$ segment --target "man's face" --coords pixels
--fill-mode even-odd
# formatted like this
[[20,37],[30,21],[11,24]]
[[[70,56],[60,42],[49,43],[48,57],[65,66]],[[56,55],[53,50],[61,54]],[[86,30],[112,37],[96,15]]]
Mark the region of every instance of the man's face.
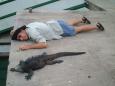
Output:
[[28,36],[25,30],[22,30],[17,36],[17,40],[24,41],[28,40]]

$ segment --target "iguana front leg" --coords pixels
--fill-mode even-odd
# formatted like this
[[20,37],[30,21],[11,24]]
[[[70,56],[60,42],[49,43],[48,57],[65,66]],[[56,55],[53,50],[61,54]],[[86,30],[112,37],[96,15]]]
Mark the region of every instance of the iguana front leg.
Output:
[[55,60],[51,61],[49,60],[45,63],[48,65],[52,65],[58,63],[62,63],[64,61],[62,60]]
[[29,70],[28,74],[25,76],[26,81],[27,80],[30,80],[33,74],[33,70]]

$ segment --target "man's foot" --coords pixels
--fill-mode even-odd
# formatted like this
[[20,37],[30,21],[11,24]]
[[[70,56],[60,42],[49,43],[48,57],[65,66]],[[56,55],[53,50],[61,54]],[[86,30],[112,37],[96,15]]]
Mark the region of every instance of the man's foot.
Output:
[[101,23],[98,22],[96,25],[100,31],[104,31],[104,28]]
[[82,18],[83,23],[87,24],[91,24],[91,22],[85,17]]

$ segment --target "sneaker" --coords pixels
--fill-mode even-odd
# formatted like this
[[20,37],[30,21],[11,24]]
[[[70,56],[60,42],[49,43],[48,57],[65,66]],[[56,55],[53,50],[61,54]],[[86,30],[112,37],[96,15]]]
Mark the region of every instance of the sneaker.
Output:
[[83,23],[87,24],[91,24],[91,22],[85,17],[82,18]]
[[96,25],[100,31],[104,31],[104,28],[102,24],[98,22]]

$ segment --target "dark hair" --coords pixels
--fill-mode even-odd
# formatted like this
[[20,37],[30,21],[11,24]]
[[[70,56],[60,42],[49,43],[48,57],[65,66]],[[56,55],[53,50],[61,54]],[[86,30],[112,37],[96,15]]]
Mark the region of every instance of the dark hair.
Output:
[[17,40],[17,35],[22,31],[20,30],[25,30],[26,29],[26,25],[24,25],[15,30],[11,38],[13,40]]

